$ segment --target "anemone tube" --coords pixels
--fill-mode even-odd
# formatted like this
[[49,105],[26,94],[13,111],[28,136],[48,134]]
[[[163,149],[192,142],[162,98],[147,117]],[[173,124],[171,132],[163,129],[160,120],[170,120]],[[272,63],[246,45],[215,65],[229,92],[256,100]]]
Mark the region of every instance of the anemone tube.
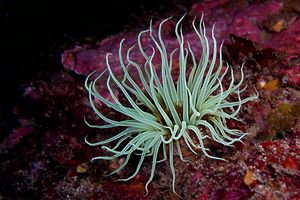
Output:
[[[157,164],[168,160],[172,178],[172,189],[175,194],[175,170],[173,162],[175,149],[182,161],[186,162],[181,151],[182,145],[195,154],[201,152],[210,159],[225,160],[209,154],[209,149],[205,147],[205,140],[208,139],[226,146],[231,146],[235,142],[240,141],[247,134],[239,130],[228,128],[226,124],[227,119],[240,120],[236,117],[239,112],[242,104],[258,98],[258,94],[243,99],[239,96],[246,88],[240,89],[244,79],[243,64],[241,68],[241,79],[236,85],[232,68],[226,62],[226,70],[222,71],[222,42],[218,52],[217,43],[214,34],[214,24],[211,33],[213,48],[211,54],[205,27],[202,16],[197,28],[195,17],[192,26],[202,46],[202,52],[199,60],[197,60],[190,43],[184,39],[181,23],[184,16],[176,23],[175,34],[179,45],[168,55],[161,32],[163,24],[171,18],[164,20],[160,23],[156,37],[154,36],[151,21],[149,29],[140,32],[137,39],[137,47],[145,61],[142,67],[130,58],[131,52],[136,46],[129,47],[126,54],[126,62],[124,62],[122,48],[124,39],[120,42],[118,55],[124,78],[120,81],[113,72],[109,60],[111,53],[106,53],[106,69],[96,78],[90,81],[94,72],[87,77],[85,84],[88,93],[91,106],[96,114],[106,123],[102,125],[96,125],[86,122],[88,126],[92,128],[105,129],[115,127],[122,127],[123,131],[105,140],[97,142],[90,142],[86,136],[85,141],[90,146],[100,146],[112,155],[108,156],[97,156],[91,160],[111,160],[121,157],[125,157],[124,163],[109,175],[119,172],[127,165],[133,153],[140,155],[136,170],[130,177],[118,180],[128,181],[137,175],[146,157],[152,156],[152,167],[149,179],[145,186],[145,190],[148,194],[148,185],[153,179]],[[127,116],[125,120],[117,121],[109,118],[100,112],[94,103],[96,99],[118,113]],[[107,100],[97,89],[96,84],[107,73],[106,87],[113,101]],[[148,44],[152,51],[151,55],[147,54],[142,44],[141,39],[144,34],[148,34],[154,45]],[[173,58],[176,52],[178,56],[179,74],[177,81],[172,74]],[[111,81],[126,98],[127,104],[122,104],[113,92]],[[231,81],[226,90],[221,83],[230,68]],[[157,53],[160,57],[161,63],[160,75],[152,60]],[[129,67],[134,67],[138,75],[133,77],[130,72]],[[237,101],[226,101],[230,95],[237,95]],[[188,55],[192,61],[191,69],[187,73]],[[158,160],[160,149],[163,153],[162,159]],[[112,142],[116,142],[113,147],[104,145]]]

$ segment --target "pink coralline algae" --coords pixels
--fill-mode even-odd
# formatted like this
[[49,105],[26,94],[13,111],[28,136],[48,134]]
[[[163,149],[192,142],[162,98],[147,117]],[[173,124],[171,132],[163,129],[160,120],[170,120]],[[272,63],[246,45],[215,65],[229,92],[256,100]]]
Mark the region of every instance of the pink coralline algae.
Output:
[[[270,141],[264,142],[259,145],[258,144],[259,154],[254,161],[252,165],[254,170],[254,174],[256,179],[256,183],[251,188],[258,193],[254,196],[258,197],[260,192],[263,192],[265,196],[271,199],[277,198],[282,199],[300,199],[300,190],[299,192],[300,184],[299,178],[300,176],[300,170],[299,166],[300,155],[299,142],[300,136],[299,132],[298,132],[284,141]],[[283,192],[288,191],[290,192]]]
[[276,49],[276,50],[285,52],[290,57],[289,60],[290,62],[297,54],[299,57],[300,41],[300,28],[299,30],[300,24],[300,19],[291,19],[290,23],[287,29],[282,31],[278,33],[274,33],[272,34],[272,38],[267,40],[262,43],[263,48],[268,48],[268,47]]
[[288,80],[289,81],[294,85],[300,87],[300,63],[298,63],[293,66],[293,67],[288,69],[282,70],[283,74],[285,74],[287,76]]
[[[216,3],[210,2],[208,0],[208,6],[205,4],[194,4],[188,17],[192,20],[194,16],[199,16],[203,12],[206,18],[211,20],[206,22],[207,24],[207,32],[210,32],[213,24],[215,21],[217,30],[215,36],[219,44],[223,40],[228,41],[229,37],[229,34],[233,34],[237,36],[242,36],[259,43],[263,43],[263,37],[259,35],[264,33],[260,30],[259,26],[270,14],[279,12],[282,8],[282,4],[277,1],[270,1],[270,3],[253,5],[247,7],[239,5],[230,7],[226,9],[222,7],[223,4],[229,4],[229,1],[222,1],[224,2],[220,7],[220,2]],[[77,47],[73,49],[65,51],[62,55],[62,63],[64,67],[77,73],[86,75],[97,69],[101,72],[105,67],[105,55],[109,52],[115,55],[115,61],[112,60],[112,66],[118,66],[117,53],[119,43],[123,37],[126,39],[124,43],[124,48],[128,47],[136,43],[136,36],[138,32],[132,32],[125,35],[119,34],[109,37],[98,44],[98,49],[89,49],[89,47]],[[163,37],[167,47],[174,50],[174,45],[176,45],[176,38],[172,37],[171,32],[164,32]],[[185,32],[185,37],[191,44],[194,43],[198,44],[198,40],[197,35],[192,33],[192,32]],[[146,43],[152,40],[148,37],[142,39]],[[154,25],[154,29],[157,28],[159,21]],[[142,60],[142,57],[137,57],[136,60]],[[273,40],[269,40],[271,44]],[[287,45],[283,41],[283,45]]]
[[[193,4],[191,12],[193,15],[197,15],[202,12],[209,16],[209,18],[214,20],[219,30],[219,38],[226,39],[228,38],[229,34],[233,34],[237,36],[244,37],[251,40],[259,43],[259,42],[263,41],[263,33],[260,28],[260,24],[270,15],[279,12],[282,8],[282,3],[278,1],[270,1],[266,3],[262,4],[255,4],[246,6],[246,2],[241,1],[237,1],[223,0],[222,3],[219,1],[206,1],[209,2],[205,4],[199,3]],[[213,21],[210,21],[211,26]]]
[[[207,32],[209,32],[214,22],[217,29],[215,36],[219,44],[224,39],[226,44],[230,42],[229,35],[234,35],[239,37],[243,37],[252,41],[257,44],[259,48],[264,49],[270,48],[279,53],[284,53],[286,65],[290,65],[289,69],[282,69],[281,73],[289,79],[288,82],[297,87],[300,83],[299,79],[299,63],[297,60],[299,56],[300,42],[300,31],[298,27],[300,26],[300,20],[292,16],[286,20],[288,25],[286,29],[283,29],[277,32],[272,32],[264,29],[264,25],[274,18],[278,18],[278,15],[285,12],[285,6],[289,3],[284,3],[280,1],[269,1],[264,3],[249,5],[237,1],[233,2],[226,0],[220,2],[207,1],[204,3],[198,3],[193,5],[187,17],[191,21],[194,16],[199,16],[203,12],[208,20],[206,20]],[[92,48],[87,45],[79,46],[69,50],[65,50],[62,56],[62,63],[64,67],[73,71],[78,74],[82,74],[87,75],[96,69],[102,71],[105,67],[105,55],[109,52],[114,55],[111,62],[113,67],[118,66],[117,51],[119,43],[125,37],[124,47],[127,48],[136,42],[137,32],[132,32],[110,36],[98,43],[98,48]],[[173,49],[176,44],[176,39],[172,36],[171,32],[165,31],[163,35],[167,48]],[[197,36],[188,30],[184,33],[188,41],[192,43],[197,40]],[[146,43],[151,40],[146,36],[142,39]],[[143,59],[138,55],[134,59],[138,61]],[[121,71],[118,67],[115,67],[115,74]],[[154,28],[158,26],[159,20],[155,23]],[[173,27],[175,23],[170,22],[169,25]],[[153,63],[159,63],[154,60]],[[235,6],[231,5],[232,2]],[[196,52],[199,54],[202,52]],[[133,55],[135,50],[133,50]]]

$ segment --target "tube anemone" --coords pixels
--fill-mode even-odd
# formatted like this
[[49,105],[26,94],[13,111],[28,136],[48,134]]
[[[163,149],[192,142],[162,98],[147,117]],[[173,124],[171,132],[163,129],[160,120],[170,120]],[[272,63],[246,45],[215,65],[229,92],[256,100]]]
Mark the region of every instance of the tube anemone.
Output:
[[[149,184],[153,178],[157,164],[161,162],[168,162],[172,175],[172,189],[175,193],[175,184],[174,151],[176,151],[180,159],[186,163],[180,148],[186,148],[195,154],[202,153],[210,159],[225,160],[209,153],[209,149],[205,147],[207,139],[230,147],[235,142],[241,142],[243,137],[248,134],[236,129],[227,128],[226,119],[238,120],[237,116],[243,104],[258,98],[258,94],[242,99],[241,94],[246,88],[240,89],[244,79],[243,64],[240,71],[241,77],[236,85],[235,83],[233,71],[226,62],[226,70],[222,70],[223,63],[222,58],[222,43],[218,49],[214,34],[215,24],[211,31],[212,45],[210,46],[207,38],[205,25],[202,16],[197,26],[195,17],[192,25],[201,45],[202,50],[201,56],[197,59],[190,43],[183,37],[182,24],[183,16],[176,24],[175,31],[178,47],[170,51],[166,47],[161,33],[163,24],[171,18],[161,21],[155,38],[151,22],[149,29],[140,32],[137,38],[137,45],[128,48],[125,57],[123,53],[123,47],[124,39],[120,42],[118,55],[122,73],[121,79],[115,75],[110,64],[111,53],[106,54],[106,69],[96,78],[92,80],[92,72],[86,79],[85,86],[88,92],[91,106],[95,112],[106,124],[100,125],[93,125],[84,120],[92,128],[105,129],[115,127],[122,127],[123,131],[105,140],[97,142],[90,142],[86,136],[85,141],[89,146],[100,146],[111,155],[97,156],[91,160],[111,160],[125,156],[125,162],[117,169],[110,174],[117,173],[125,167],[134,153],[140,157],[135,171],[131,176],[119,180],[128,181],[138,174],[145,159],[149,156],[152,160],[152,167],[149,179],[145,186],[146,192]],[[118,113],[127,116],[125,120],[117,121],[109,118],[96,107],[95,100],[99,101]],[[107,100],[97,89],[97,82],[104,78],[104,74],[107,74],[106,86],[112,101]],[[131,52],[135,47],[145,60],[142,66],[130,59]],[[112,84],[126,98],[126,102],[121,102],[115,94]],[[152,42],[146,47],[142,45],[141,39],[143,35],[148,35]],[[231,83],[225,87],[223,86],[224,78],[230,68]],[[160,66],[155,66],[153,60],[155,56],[159,56],[161,62]],[[175,77],[173,67],[175,63],[179,68],[179,76]],[[229,101],[231,95],[236,95],[237,101]],[[129,68],[134,68],[138,74],[132,74]],[[162,159],[158,160],[158,152],[162,152]],[[192,64],[188,62],[188,58],[192,59]],[[105,146],[113,142],[114,146]],[[151,48],[151,53],[145,50]],[[173,59],[176,55],[178,60]]]

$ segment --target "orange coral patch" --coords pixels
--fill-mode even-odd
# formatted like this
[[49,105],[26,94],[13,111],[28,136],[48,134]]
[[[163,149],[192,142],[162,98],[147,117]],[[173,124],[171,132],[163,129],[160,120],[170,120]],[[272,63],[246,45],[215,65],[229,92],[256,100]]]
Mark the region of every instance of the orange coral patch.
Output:
[[275,80],[272,80],[268,82],[263,86],[262,87],[264,90],[273,91],[277,90],[279,82],[279,80],[277,79],[273,79]]
[[254,175],[252,171],[248,169],[244,178],[244,183],[249,186],[253,183],[254,183]]

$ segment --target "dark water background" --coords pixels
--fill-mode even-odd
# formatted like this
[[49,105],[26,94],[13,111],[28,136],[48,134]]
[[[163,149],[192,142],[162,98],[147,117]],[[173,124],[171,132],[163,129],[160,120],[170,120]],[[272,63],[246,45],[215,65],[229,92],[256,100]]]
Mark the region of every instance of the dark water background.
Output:
[[72,1],[49,0],[37,1],[9,0],[0,0],[0,47],[1,51],[0,56],[0,69],[1,67],[0,89],[1,93],[0,98],[0,123],[1,133],[0,138],[3,139],[9,132],[14,125],[16,120],[12,113],[13,106],[20,101],[23,90],[25,86],[35,79],[46,79],[51,73],[63,68],[60,62],[60,55],[65,49],[72,48],[77,44],[98,41],[111,34],[115,34],[124,30],[125,24],[128,29],[135,27],[144,16],[148,20],[144,13],[150,13],[156,11],[154,13],[165,12],[171,8],[171,1],[161,1],[157,0],[147,1],[140,0],[136,1],[95,1],[89,0],[76,2]]

